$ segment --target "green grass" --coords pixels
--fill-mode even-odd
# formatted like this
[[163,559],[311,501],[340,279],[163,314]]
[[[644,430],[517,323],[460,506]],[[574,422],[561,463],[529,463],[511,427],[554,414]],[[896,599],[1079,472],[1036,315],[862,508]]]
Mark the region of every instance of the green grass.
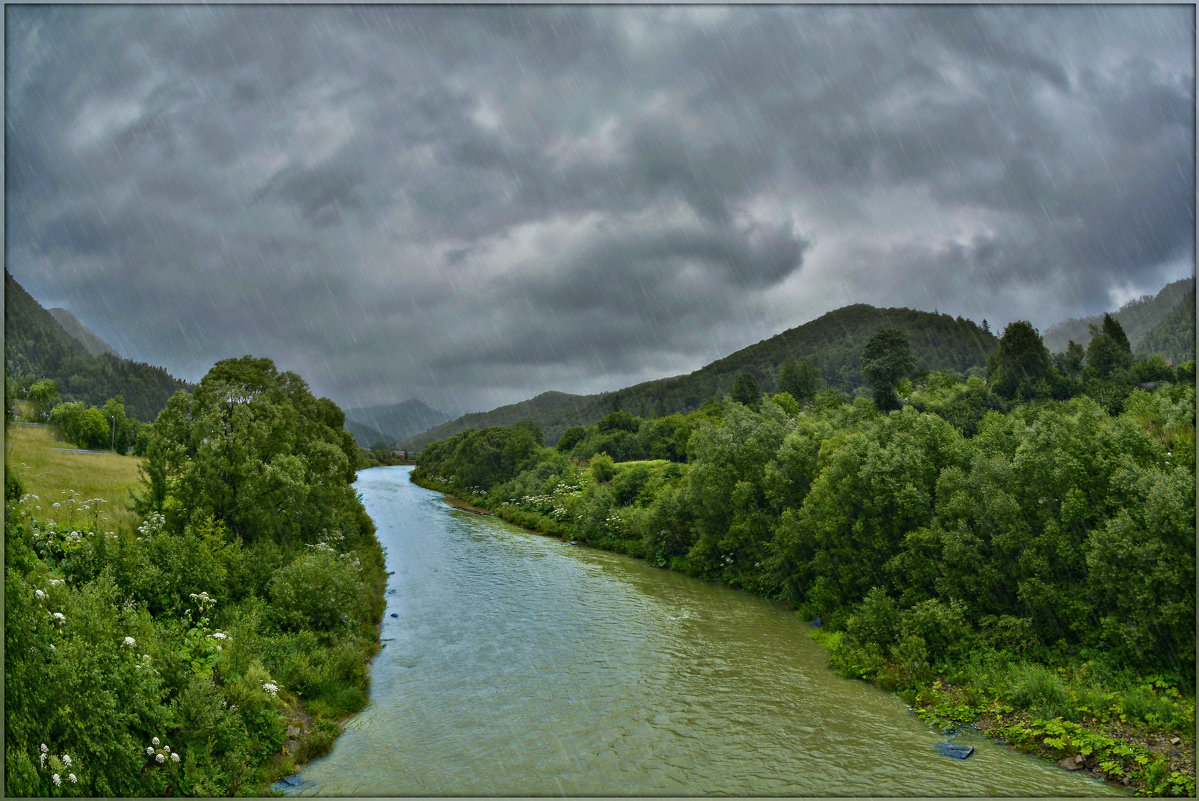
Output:
[[[42,507],[36,516],[66,525],[85,526],[95,523],[136,526],[139,517],[129,508],[134,492],[140,488],[139,466],[144,459],[112,453],[70,453],[71,445],[57,439],[49,426],[14,425],[7,428],[5,434],[5,467],[19,478],[26,492],[39,496],[35,503]],[[84,503],[95,498],[103,499],[104,504]]]

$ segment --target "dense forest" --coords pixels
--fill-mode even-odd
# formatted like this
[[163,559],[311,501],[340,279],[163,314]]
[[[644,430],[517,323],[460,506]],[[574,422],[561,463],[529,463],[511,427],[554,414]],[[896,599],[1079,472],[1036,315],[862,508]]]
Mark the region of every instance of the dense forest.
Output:
[[532,399],[483,413],[469,414],[398,443],[412,450],[467,429],[510,425],[523,420],[534,421],[552,444],[571,426],[594,423],[613,410],[623,410],[645,418],[692,412],[706,402],[731,393],[738,378],[747,373],[765,391],[775,390],[780,369],[789,360],[806,359],[818,369],[830,388],[849,393],[866,383],[862,378],[860,358],[864,344],[877,330],[891,328],[907,335],[918,370],[980,371],[997,344],[994,336],[969,320],[904,308],[882,309],[862,304],[840,308],[815,320],[742,349],[687,375],[649,381],[616,391],[584,396],[549,391]]
[[[10,464],[6,473],[5,600],[5,790],[9,796],[261,795],[269,783],[330,746],[344,717],[362,707],[367,697],[369,659],[377,650],[385,580],[382,549],[352,485],[359,451],[343,427],[344,415],[330,400],[313,396],[299,375],[277,371],[269,360],[248,358],[218,362],[192,392],[177,392],[145,434],[145,483],[137,504],[141,522],[135,530],[105,525],[94,511],[101,499],[84,499],[67,486],[56,499],[25,492],[20,469]],[[50,506],[72,508],[77,515],[68,525],[49,518]]]
[[[1132,345],[1133,352],[1139,354],[1157,353],[1177,364],[1195,358],[1194,298],[1195,278],[1187,278],[1168,284],[1155,295],[1146,295],[1127,302],[1110,314],[1122,327]],[[1091,327],[1101,325],[1102,314],[1087,318],[1067,320],[1054,325],[1044,332],[1045,345],[1052,351],[1064,351],[1071,340],[1085,347],[1089,344]]]
[[101,406],[112,397],[121,396],[127,415],[145,423],[152,421],[172,394],[180,390],[191,390],[191,385],[171,376],[162,368],[121,358],[107,353],[94,356],[77,340],[65,331],[52,315],[39,305],[6,270],[5,275],[5,362],[6,378],[13,381],[18,391],[26,391],[39,379],[52,379],[62,400],[78,401],[94,406]]
[[871,680],[940,716],[961,721],[991,720],[989,731],[1156,793],[1193,794],[1194,766],[1176,751],[1153,751],[1128,732],[1177,732],[1193,752],[1195,653],[1194,362],[1171,369],[1160,358],[1135,360],[1119,324],[1107,317],[1086,348],[1051,356],[1030,324],[1012,323],[987,362],[986,378],[944,371],[920,374],[902,331],[881,331],[869,340],[859,359],[871,399],[812,389],[812,366],[797,362],[776,380],[799,392],[762,393],[748,372],[729,396],[683,416],[643,417],[616,410],[592,425],[569,428],[551,449],[535,422],[463,432],[424,448],[413,480],[464,498],[525,527],[641,557],[662,566],[780,600],[820,624],[835,666],[847,676]]

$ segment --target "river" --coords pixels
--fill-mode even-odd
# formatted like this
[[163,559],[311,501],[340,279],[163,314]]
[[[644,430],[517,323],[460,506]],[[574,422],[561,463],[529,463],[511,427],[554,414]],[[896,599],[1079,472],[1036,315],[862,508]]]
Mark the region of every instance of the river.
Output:
[[410,484],[407,466],[361,470],[356,484],[386,550],[390,575],[380,654],[373,665],[370,703],[349,725],[330,753],[307,766],[294,793],[343,796],[546,795],[751,795],[1086,796],[1116,794],[1115,790],[975,735],[960,734],[951,741],[977,747],[974,756],[961,761],[938,755],[934,745],[947,739],[908,711],[900,700],[867,684],[840,678],[828,670],[824,648],[807,638],[810,627],[774,603],[646,565],[628,557],[570,545],[446,505],[440,495]]

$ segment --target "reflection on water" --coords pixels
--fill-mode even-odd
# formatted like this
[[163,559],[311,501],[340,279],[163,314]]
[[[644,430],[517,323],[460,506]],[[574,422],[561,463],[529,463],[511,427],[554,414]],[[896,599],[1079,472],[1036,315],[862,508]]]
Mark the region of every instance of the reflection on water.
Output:
[[935,744],[945,739],[909,713],[900,701],[867,685],[838,678],[825,667],[825,653],[795,616],[767,601],[647,566],[638,560],[569,545],[447,506],[438,495],[410,484],[405,467],[364,470],[356,483],[386,549],[390,581],[381,652],[373,667],[370,705],[348,725],[332,752],[303,771],[302,795],[1099,795],[1115,791],[975,736],[961,735],[954,740],[978,747],[974,756],[962,762],[937,755]]

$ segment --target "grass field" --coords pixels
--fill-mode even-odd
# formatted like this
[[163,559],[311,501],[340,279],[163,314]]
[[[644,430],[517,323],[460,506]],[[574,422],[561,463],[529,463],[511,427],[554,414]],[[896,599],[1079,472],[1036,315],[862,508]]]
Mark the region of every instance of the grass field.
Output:
[[[140,486],[139,471],[140,457],[118,455],[110,452],[71,452],[69,444],[58,440],[49,426],[11,425],[5,431],[5,451],[6,469],[15,472],[27,492],[38,496],[41,509],[36,516],[79,527],[99,523],[137,526],[138,517],[129,507],[133,494]],[[91,499],[102,499],[105,503],[93,503]]]

